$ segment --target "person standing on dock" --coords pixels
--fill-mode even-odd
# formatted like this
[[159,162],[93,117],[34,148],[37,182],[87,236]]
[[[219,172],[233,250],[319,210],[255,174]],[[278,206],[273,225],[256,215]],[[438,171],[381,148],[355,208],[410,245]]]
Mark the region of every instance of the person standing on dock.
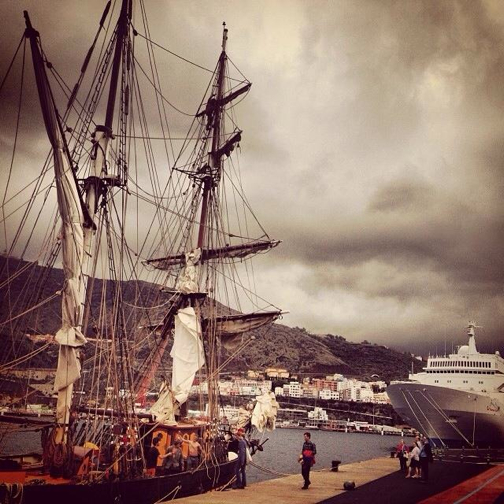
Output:
[[421,472],[421,482],[425,483],[428,481],[429,467],[429,463],[433,462],[433,456],[432,451],[429,440],[423,436],[422,441],[422,447],[419,456]]
[[311,440],[311,436],[310,432],[304,432],[304,441],[301,453],[298,460],[301,464],[301,472],[304,479],[304,486],[301,488],[306,491],[311,483],[310,478],[310,473],[311,467],[315,462],[316,449],[316,445]]
[[419,478],[420,464],[419,456],[420,452],[419,443],[417,440],[414,445],[410,448],[409,455],[410,464],[409,467],[409,474],[407,474],[406,478],[411,478],[415,479]]
[[396,450],[397,458],[399,459],[400,465],[400,470],[403,471],[407,471],[407,465],[408,453],[409,451],[407,446],[404,441],[404,439],[401,439],[400,443],[397,445]]
[[236,470],[235,474],[236,478],[235,488],[240,489],[244,489],[246,486],[246,475],[247,453],[247,442],[244,437],[245,432],[243,428],[239,428],[236,433],[238,444],[238,452],[237,450],[238,457],[236,466]]

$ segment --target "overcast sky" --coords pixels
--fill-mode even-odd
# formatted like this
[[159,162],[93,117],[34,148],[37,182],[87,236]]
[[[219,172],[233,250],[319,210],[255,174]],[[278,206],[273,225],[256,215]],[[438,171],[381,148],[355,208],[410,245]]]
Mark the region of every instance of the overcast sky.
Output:
[[[271,302],[290,312],[283,320],[286,325],[305,327],[309,332],[339,334],[354,342],[369,341],[415,352],[440,352],[465,342],[465,327],[471,319],[483,327],[477,331],[480,350],[504,350],[503,242],[504,146],[504,3],[497,1],[402,1],[240,0],[227,1],[147,0],[152,38],[173,51],[211,69],[219,52],[223,20],[229,28],[228,54],[254,86],[237,113],[243,131],[242,166],[247,168],[247,194],[257,216],[273,238],[284,240],[281,246],[260,259],[257,282]],[[23,9],[29,10],[34,26],[41,32],[45,51],[69,82],[74,82],[103,10],[104,1],[2,1],[1,78],[24,30]],[[43,129],[25,156],[28,161],[35,150],[48,151]],[[197,78],[170,99],[184,110],[189,87],[197,85]],[[1,150],[8,151],[6,132],[0,132]],[[0,108],[3,124],[14,108]],[[9,168],[3,157],[2,174]]]

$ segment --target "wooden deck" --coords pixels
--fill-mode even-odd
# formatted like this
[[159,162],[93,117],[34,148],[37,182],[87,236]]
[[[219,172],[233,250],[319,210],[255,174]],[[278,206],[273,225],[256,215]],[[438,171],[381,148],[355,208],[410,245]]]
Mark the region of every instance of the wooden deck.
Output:
[[333,472],[329,469],[313,470],[310,478],[312,482],[309,490],[301,490],[303,483],[301,474],[288,476],[252,484],[243,490],[237,489],[228,489],[224,491],[213,491],[200,495],[179,499],[175,502],[182,504],[238,504],[284,504],[313,504],[346,492],[343,488],[344,481],[354,481],[357,487],[387,475],[398,470],[398,460],[386,457],[382,457],[357,463],[341,465],[338,472]]

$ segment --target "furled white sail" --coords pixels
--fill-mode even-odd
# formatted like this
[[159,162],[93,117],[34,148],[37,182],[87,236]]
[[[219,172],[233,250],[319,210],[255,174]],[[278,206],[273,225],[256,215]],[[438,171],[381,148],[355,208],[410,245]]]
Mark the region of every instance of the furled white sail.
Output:
[[252,425],[256,427],[258,431],[262,432],[264,429],[271,430],[275,429],[275,424],[279,405],[273,392],[266,392],[262,395],[256,397],[256,404],[252,413]]
[[[277,240],[258,240],[243,244],[227,246],[219,248],[209,249],[204,248],[200,249],[200,256],[198,259],[202,262],[218,259],[243,259],[251,255],[266,251],[275,247],[281,242]],[[176,255],[146,260],[146,264],[149,264],[159,269],[168,269],[173,266],[187,263],[187,254],[178,254]]]
[[151,406],[150,413],[153,417],[155,421],[164,423],[165,424],[175,424],[175,408],[173,398],[173,393],[167,386],[159,395],[158,400]]
[[177,290],[185,294],[197,293],[198,289],[198,271],[197,266],[201,257],[201,249],[199,248],[185,254],[185,266],[176,285]]
[[175,326],[174,343],[170,354],[173,359],[172,384],[172,391],[174,396],[178,403],[182,404],[187,400],[196,372],[204,365],[204,356],[203,345],[201,337],[201,327],[195,311],[193,307],[188,307],[179,310],[175,318]]
[[274,311],[272,312],[261,312],[245,314],[230,315],[217,317],[214,319],[217,329],[223,338],[231,338],[236,335],[256,329],[266,324],[272,323],[281,315],[281,311]]
[[227,351],[235,352],[243,342],[243,333],[251,331],[264,325],[272,323],[283,313],[279,311],[259,312],[230,315],[226,315],[210,318],[203,318],[203,326],[204,330],[210,324],[212,324],[221,337],[221,343]]
[[81,317],[83,284],[82,279],[83,241],[83,217],[79,197],[73,175],[60,146],[54,148],[55,177],[57,189],[59,210],[63,222],[61,232],[63,259],[63,267],[65,274],[65,283],[62,293],[62,325],[55,337],[60,346],[57,371],[55,382],[55,390],[58,394],[57,413],[57,423],[67,423],[69,408],[70,408],[73,383],[80,378],[80,364],[77,357],[76,348],[85,344],[86,340],[79,327]]
[[27,22],[27,31],[30,38],[34,68],[45,126],[53,150],[55,181],[57,190],[58,208],[62,220],[61,237],[65,282],[62,292],[62,326],[55,336],[60,346],[58,364],[55,382],[55,390],[58,394],[56,421],[63,424],[68,424],[72,396],[73,384],[80,376],[80,366],[75,349],[87,343],[79,327],[81,319],[81,304],[83,288],[82,266],[83,260],[83,231],[84,215],[75,177],[70,164],[57,114],[53,102],[41,54],[37,43],[38,35],[33,29],[26,14]]

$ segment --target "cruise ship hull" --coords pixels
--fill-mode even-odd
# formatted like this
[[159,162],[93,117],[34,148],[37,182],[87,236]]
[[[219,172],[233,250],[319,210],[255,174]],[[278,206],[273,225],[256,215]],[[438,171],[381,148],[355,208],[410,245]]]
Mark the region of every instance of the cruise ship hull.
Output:
[[423,384],[416,382],[402,382],[389,385],[387,392],[394,408],[403,420],[422,433],[429,437],[436,446],[461,447],[478,447],[482,448],[504,446],[504,401],[484,393],[479,393]]

